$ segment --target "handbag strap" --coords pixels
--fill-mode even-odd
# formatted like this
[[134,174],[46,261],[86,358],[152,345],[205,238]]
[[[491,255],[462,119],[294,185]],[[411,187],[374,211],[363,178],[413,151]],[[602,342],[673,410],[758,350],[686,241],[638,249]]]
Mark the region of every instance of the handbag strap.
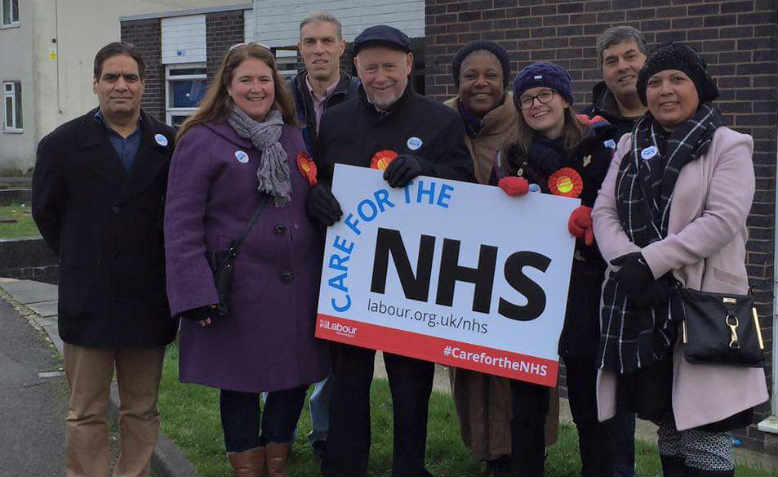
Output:
[[229,249],[229,258],[234,259],[238,254],[241,246],[255,224],[261,212],[264,208],[267,202],[266,197],[262,194],[258,205],[248,223],[239,236],[235,239],[231,241]]

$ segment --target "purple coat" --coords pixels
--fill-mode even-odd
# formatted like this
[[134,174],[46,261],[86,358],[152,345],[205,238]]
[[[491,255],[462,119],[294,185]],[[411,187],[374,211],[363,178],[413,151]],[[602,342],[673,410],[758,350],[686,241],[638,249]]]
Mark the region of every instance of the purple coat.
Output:
[[[322,253],[322,236],[305,214],[305,200],[309,187],[296,164],[297,151],[306,151],[299,129],[284,125],[280,141],[287,153],[292,184],[292,203],[277,209],[270,200],[243,244],[235,263],[232,293],[233,315],[205,328],[189,320],[182,320],[180,334],[180,381],[245,392],[282,390],[318,381],[329,373],[329,358],[326,343],[314,338],[316,310]],[[168,295],[172,314],[218,302],[212,274],[206,259],[206,251],[226,249],[231,241],[240,235],[258,205],[256,169],[262,157],[250,142],[239,137],[229,125],[214,123],[192,128],[178,143],[171,162],[165,216],[165,237]],[[246,158],[239,151],[248,153],[248,162],[240,162],[237,157]]]

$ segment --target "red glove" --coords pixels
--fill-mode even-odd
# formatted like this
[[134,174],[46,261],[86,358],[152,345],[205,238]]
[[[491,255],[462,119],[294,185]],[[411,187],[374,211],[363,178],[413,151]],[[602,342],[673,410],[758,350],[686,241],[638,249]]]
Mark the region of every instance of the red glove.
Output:
[[525,178],[516,176],[506,176],[499,180],[498,185],[508,196],[521,196],[526,194],[529,189],[529,183]]
[[568,229],[570,234],[578,238],[584,239],[585,245],[590,246],[593,244],[594,240],[591,215],[592,208],[583,205],[576,208],[570,215],[568,223]]

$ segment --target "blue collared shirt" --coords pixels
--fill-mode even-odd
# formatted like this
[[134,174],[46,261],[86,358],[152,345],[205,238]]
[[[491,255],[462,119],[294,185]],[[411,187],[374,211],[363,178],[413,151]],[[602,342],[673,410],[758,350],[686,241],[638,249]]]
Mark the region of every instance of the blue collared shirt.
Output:
[[97,121],[105,127],[109,140],[116,152],[125,168],[125,170],[129,172],[133,164],[140,146],[142,134],[141,135],[142,122],[139,116],[138,128],[125,138],[109,127],[106,123],[99,108],[94,117]]

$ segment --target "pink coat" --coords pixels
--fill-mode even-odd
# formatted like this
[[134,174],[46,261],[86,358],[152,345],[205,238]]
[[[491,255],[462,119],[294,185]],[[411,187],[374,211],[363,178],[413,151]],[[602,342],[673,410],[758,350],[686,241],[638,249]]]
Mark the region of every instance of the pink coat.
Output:
[[[630,145],[631,135],[626,133],[621,139],[593,209],[594,233],[601,252],[607,262],[626,253],[641,251],[654,276],[658,277],[672,270],[675,277],[687,287],[704,291],[745,294],[749,288],[745,264],[747,232],[746,221],[753,200],[755,181],[752,160],[753,138],[722,126],[715,133],[707,154],[699,160],[692,161],[682,169],[676,183],[670,212],[668,237],[641,249],[629,240],[619,222],[614,192],[619,166]],[[691,364],[683,356],[678,345],[674,350],[673,392],[672,405],[677,428],[683,430],[718,421],[766,401],[768,396],[764,369]],[[602,422],[615,414],[617,381],[615,373],[600,370],[597,385],[598,416]]]

